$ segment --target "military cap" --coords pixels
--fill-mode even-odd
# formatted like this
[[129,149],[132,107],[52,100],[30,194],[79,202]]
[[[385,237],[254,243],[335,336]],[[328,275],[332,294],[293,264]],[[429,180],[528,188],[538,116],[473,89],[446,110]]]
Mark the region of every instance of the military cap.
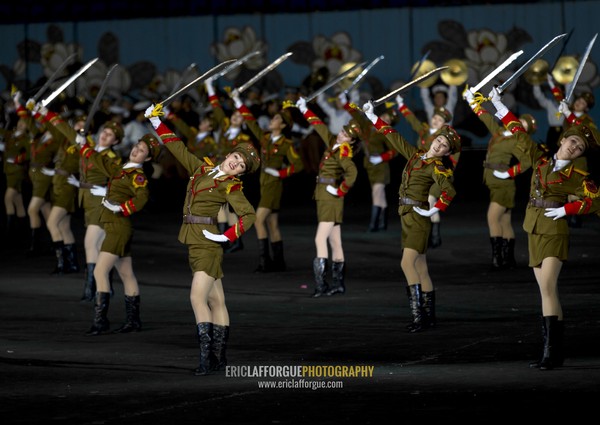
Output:
[[455,153],[461,151],[461,141],[460,137],[454,128],[448,125],[443,125],[437,133],[438,136],[443,136],[447,139],[450,144],[450,153]]
[[351,119],[345,126],[343,126],[344,131],[353,139],[358,138],[360,137],[362,130],[359,124],[355,119]]
[[156,161],[161,151],[161,144],[154,135],[149,133],[142,137],[139,141],[144,143],[148,146],[149,150],[149,157],[154,161]]
[[531,135],[532,134],[536,132],[537,128],[537,122],[535,118],[530,114],[525,113],[527,114],[523,114],[518,118],[521,120],[525,121],[527,124],[527,133]]
[[114,121],[109,121],[105,123],[103,127],[111,129],[113,131],[118,142],[117,144],[121,142],[124,136],[124,131],[122,125]]
[[236,152],[242,155],[248,172],[251,173],[257,171],[260,166],[260,158],[258,152],[252,144],[247,142],[241,142],[230,152]]
[[443,107],[436,107],[434,110],[433,115],[438,115],[447,123],[451,121],[452,119],[452,115],[450,111],[447,108]]

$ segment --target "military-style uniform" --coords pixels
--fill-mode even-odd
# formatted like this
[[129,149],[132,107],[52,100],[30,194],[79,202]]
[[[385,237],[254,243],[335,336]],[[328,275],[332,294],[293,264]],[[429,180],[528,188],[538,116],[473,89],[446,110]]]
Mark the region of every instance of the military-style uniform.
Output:
[[198,158],[202,160],[205,156],[215,161],[219,154],[219,148],[212,134],[199,133],[198,129],[188,125],[185,121],[172,112],[167,117],[167,118],[183,136],[187,143],[187,149]]
[[[578,215],[594,213],[600,211],[600,194],[597,187],[588,177],[585,157],[580,157],[570,162],[561,169],[554,170],[556,159],[538,146],[528,135],[513,114],[509,112],[502,120],[510,131],[514,133],[518,141],[518,148],[523,151],[534,165],[530,188],[530,199],[527,207],[523,228],[529,235],[529,267],[539,267],[545,257],[556,257],[563,261],[568,260],[569,234],[568,222],[563,218],[556,220],[552,217],[545,217],[545,208],[556,208],[564,206],[569,215]],[[568,202],[569,195],[575,195],[580,199],[573,202]]]
[[131,244],[133,232],[130,216],[140,211],[145,205],[149,198],[148,180],[141,165],[129,168],[123,168],[111,158],[97,152],[87,144],[80,149],[80,156],[86,159],[86,163],[97,169],[98,172],[102,173],[109,179],[105,199],[110,203],[121,206],[123,212],[116,214],[106,208],[101,211],[100,222],[106,233],[100,250],[122,257],[131,257]]
[[192,272],[203,271],[217,280],[223,277],[222,264],[223,250],[220,244],[206,238],[201,231],[206,230],[212,233],[219,233],[217,226],[217,215],[222,205],[229,203],[238,217],[238,222],[224,233],[230,241],[234,241],[251,228],[256,218],[255,210],[245,196],[243,192],[242,182],[234,176],[223,176],[214,178],[218,170],[209,158],[201,160],[189,152],[183,143],[166,125],[162,124],[156,130],[165,146],[189,173],[190,177],[183,209],[183,221],[179,234],[179,241],[187,245],[189,252],[189,262]]
[[56,140],[49,131],[45,131],[37,137],[33,138],[30,147],[30,153],[31,161],[29,165],[29,176],[32,183],[32,197],[37,197],[50,201],[52,193],[52,176],[48,176],[41,172],[42,168],[52,168],[54,158],[58,152],[59,146]]
[[[30,155],[29,151],[30,135],[27,131],[19,134],[13,131],[6,136],[5,143],[4,160],[3,169],[6,176],[6,182],[7,188],[11,188],[20,193],[22,192],[22,185],[27,175],[27,168]],[[13,162],[7,162],[10,158]]]
[[74,213],[76,209],[77,188],[67,182],[68,177],[72,174],[77,176],[79,173],[79,154],[77,148],[74,144],[76,131],[56,113],[49,111],[45,117],[37,115],[35,119],[41,119],[43,122],[48,124],[48,129],[59,145],[55,163],[55,173],[52,180],[53,190],[53,197],[52,202],[53,206],[64,208],[68,213]]
[[217,142],[218,150],[218,154],[215,162],[219,163],[222,162],[226,155],[232,151],[239,143],[243,142],[252,143],[251,137],[239,129],[233,129],[230,124],[230,120],[226,115],[216,95],[210,95],[209,100],[213,111],[213,115],[221,132],[221,134]]
[[[487,152],[485,160],[483,164],[484,168],[483,181],[490,191],[490,202],[494,202],[508,209],[514,208],[515,204],[516,185],[513,179],[514,177],[528,170],[531,166],[531,160],[521,149],[517,148],[517,139],[513,135],[498,124],[495,118],[482,108],[478,108],[475,112],[479,118],[486,126],[492,136],[488,144]],[[512,179],[499,179],[493,175],[493,170],[507,172],[511,175]],[[514,164],[514,157],[518,162]]]
[[[259,178],[260,186],[260,199],[258,207],[266,208],[275,211],[279,211],[280,207],[283,190],[283,179],[303,170],[303,162],[300,156],[295,149],[291,140],[282,135],[275,141],[270,132],[264,132],[257,123],[255,118],[246,106],[242,105],[238,110],[242,113],[245,121],[249,128],[260,143],[261,165],[262,171]],[[279,172],[279,176],[275,177],[263,171],[266,167],[273,168]]]
[[[315,129],[326,145],[326,149],[320,161],[319,172],[313,197],[317,202],[317,216],[319,222],[333,222],[340,225],[343,221],[344,197],[355,183],[358,174],[356,166],[353,160],[353,152],[350,143],[336,144],[336,135],[331,133],[327,125],[311,111],[307,110],[304,115],[307,120]],[[326,190],[328,185],[337,187],[339,196],[334,196]]]
[[435,206],[442,211],[446,210],[455,196],[456,192],[451,180],[452,176],[452,170],[447,170],[440,158],[425,158],[426,151],[415,147],[410,144],[388,124],[379,118],[375,126],[378,131],[386,136],[396,151],[407,159],[407,163],[403,171],[401,184],[399,190],[399,207],[398,211],[401,218],[402,228],[402,248],[411,248],[422,254],[426,253],[429,234],[431,230],[431,221],[429,217],[422,216],[413,210],[414,205],[424,209],[429,209],[428,194],[433,184],[439,185],[441,193]]
[[[79,201],[84,210],[85,226],[94,225],[101,226],[100,216],[105,209],[102,204],[102,197],[93,195],[90,191],[91,187],[95,185],[102,186],[106,186],[108,182],[108,176],[100,169],[95,166],[95,162],[91,160],[88,156],[81,156],[80,165],[80,178]],[[117,166],[121,165],[122,160],[120,156],[113,151],[112,146],[99,151],[100,156],[104,156],[107,162],[112,162]]]

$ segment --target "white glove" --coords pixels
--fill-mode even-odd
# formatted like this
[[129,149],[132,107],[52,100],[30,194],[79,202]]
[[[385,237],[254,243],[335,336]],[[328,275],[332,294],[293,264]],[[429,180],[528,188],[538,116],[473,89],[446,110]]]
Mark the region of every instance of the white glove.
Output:
[[55,175],[55,171],[54,169],[50,169],[45,167],[42,167],[41,170],[42,174],[49,176],[53,176]]
[[374,112],[374,107],[371,101],[369,101],[363,105],[363,111],[369,120],[374,124],[376,124],[378,119],[377,115]]
[[493,173],[494,176],[499,179],[508,179],[511,177],[509,173],[506,171],[502,171],[494,170]]
[[202,232],[205,237],[210,240],[216,242],[225,242],[229,241],[227,237],[225,235],[221,234],[214,234],[203,228]]
[[348,102],[348,98],[345,92],[341,92],[338,96],[338,100],[344,105],[346,105]]
[[326,188],[327,192],[337,197],[338,195],[338,189],[331,185],[327,185]]
[[558,109],[558,111],[564,115],[566,117],[570,116],[571,115],[571,111],[570,110],[567,102],[563,99],[560,103]]
[[463,99],[469,103],[470,106],[473,101],[474,101],[474,95],[472,91],[470,89],[466,88],[465,89],[463,93]]
[[351,89],[349,101],[352,103],[357,104],[360,100],[360,94],[358,90],[354,89],[352,91]]
[[5,149],[5,144],[4,142],[0,142],[0,152],[3,152]]
[[369,158],[369,162],[372,164],[376,165],[382,163],[383,161],[381,155],[371,155]]
[[502,119],[509,111],[507,107],[502,103],[501,94],[497,87],[493,87],[489,94],[492,103],[497,110],[496,117]]
[[213,80],[210,78],[206,80],[204,84],[207,92],[208,96],[214,96],[215,94],[215,90],[213,86]]
[[120,205],[115,205],[109,202],[108,200],[104,199],[103,198],[102,203],[103,206],[111,211],[116,214],[118,213],[122,213],[123,211]]
[[230,93],[230,96],[234,103],[234,105],[236,108],[237,109],[241,108],[243,105],[243,103],[240,98],[240,94],[237,88]]
[[15,159],[12,157],[8,157],[6,160],[7,163],[13,164],[15,163]]
[[155,104],[151,104],[145,111],[145,117],[148,118],[152,125],[155,130],[160,126],[161,122],[160,118],[157,116],[153,116],[152,114],[155,108]]
[[564,207],[560,207],[558,208],[546,208],[545,211],[547,211],[543,214],[547,217],[554,217],[554,220],[561,218],[566,216],[566,211]]
[[298,109],[299,109],[302,114],[306,113],[308,109],[306,103],[306,99],[303,97],[301,97],[297,100],[296,105]]
[[67,181],[69,184],[79,188],[80,186],[80,182],[72,173],[67,179]]
[[93,185],[91,189],[90,187],[90,193],[95,196],[102,196],[102,197],[106,196],[107,190],[107,188],[102,186],[97,185]]
[[395,99],[397,104],[398,109],[400,109],[403,105],[404,107],[404,101],[402,96],[398,95],[397,95]]
[[40,102],[39,102],[34,105],[33,110],[34,113],[39,114],[44,117],[48,114],[48,109]]
[[78,133],[76,136],[75,140],[78,145],[81,146],[85,145],[87,140],[86,141],[86,137],[83,135]]
[[553,89],[555,88],[555,86],[552,75],[550,74],[551,73],[547,74],[547,81],[550,88]]
[[436,213],[440,211],[439,208],[435,207],[433,207],[428,210],[423,209],[419,207],[414,206],[413,209],[416,212],[420,215],[426,217],[430,217]]
[[16,91],[13,96],[13,101],[15,105],[17,107],[21,105],[20,101],[21,99],[21,93],[20,91]]
[[264,170],[266,173],[271,175],[275,177],[280,177],[279,172],[275,169],[271,167],[266,167]]

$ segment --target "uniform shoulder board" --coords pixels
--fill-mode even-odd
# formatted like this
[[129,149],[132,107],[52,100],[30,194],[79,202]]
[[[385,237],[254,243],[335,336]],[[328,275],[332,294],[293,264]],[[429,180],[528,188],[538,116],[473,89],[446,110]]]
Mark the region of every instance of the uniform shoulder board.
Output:
[[232,181],[227,184],[226,191],[227,194],[231,192],[243,190],[243,186],[242,181],[236,178],[235,177]]
[[598,198],[600,195],[598,188],[593,181],[586,179],[583,182],[584,195],[592,199]]
[[113,149],[108,149],[107,152],[107,156],[111,158],[115,158],[116,156],[115,152],[113,151],[111,150]]
[[342,143],[339,148],[340,156],[340,157],[344,158],[346,157],[351,158],[353,157],[353,153],[352,148],[350,144],[346,142],[347,143]]
[[452,170],[450,170],[446,168],[441,160],[436,160],[435,163],[434,167],[434,171],[436,174],[443,175],[447,177],[449,177],[453,175]]
[[136,173],[132,180],[132,183],[135,188],[146,187],[148,183],[148,182],[147,178],[143,172],[136,172]]

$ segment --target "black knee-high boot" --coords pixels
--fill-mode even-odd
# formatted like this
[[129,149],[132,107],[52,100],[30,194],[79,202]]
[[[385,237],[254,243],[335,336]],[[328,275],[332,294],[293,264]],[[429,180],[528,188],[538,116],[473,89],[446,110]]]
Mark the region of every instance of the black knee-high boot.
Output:
[[423,307],[422,309],[423,313],[422,322],[423,320],[423,327],[435,327],[436,323],[435,306],[435,290],[428,292],[422,291],[422,295]]
[[113,331],[113,333],[122,333],[139,332],[142,328],[142,324],[140,318],[140,296],[129,296],[125,295],[125,301],[126,319],[124,324],[119,328]]
[[28,256],[35,257],[39,256],[42,252],[41,245],[41,238],[42,234],[41,232],[42,228],[31,228],[31,238],[30,245],[29,249],[27,253]]
[[345,294],[345,262],[332,262],[331,273],[332,271],[332,284],[326,294],[326,295],[330,296],[336,294]]
[[94,275],[94,271],[96,264],[94,263],[87,263],[86,271],[86,275],[84,280],[84,284],[83,293],[80,301],[93,301],[96,291],[96,283]]
[[94,311],[95,313],[93,323],[90,329],[86,333],[86,335],[94,336],[95,335],[99,335],[109,330],[110,324],[107,315],[109,307],[110,301],[110,294],[107,292],[96,292]]
[[409,307],[411,311],[412,318],[412,322],[407,325],[407,330],[412,333],[420,331],[423,329],[423,308],[422,291],[421,284],[417,284],[413,285],[409,285],[406,290],[409,302]]
[[382,211],[381,207],[373,205],[371,210],[371,214],[368,231],[371,232],[377,232],[379,229],[379,224],[380,216]]
[[270,256],[269,247],[269,241],[266,237],[265,239],[258,239],[259,260],[259,264],[255,270],[255,272],[269,272],[272,265],[272,261]]
[[496,269],[501,268],[503,263],[502,254],[502,248],[503,242],[502,237],[490,237],[490,241],[492,246],[492,267]]
[[273,252],[273,256],[272,271],[286,271],[286,265],[284,257],[283,241],[279,241],[277,242],[272,242],[271,247]]
[[516,263],[514,251],[515,245],[515,239],[503,239],[502,249],[502,253],[503,267],[510,268],[516,268]]
[[224,370],[227,364],[226,353],[227,344],[229,336],[229,326],[217,325],[213,324],[213,340],[211,350],[210,369],[213,371],[219,371]]
[[64,273],[76,273],[80,271],[79,261],[78,263],[77,249],[75,244],[64,244]]
[[429,247],[434,248],[441,246],[442,242],[440,228],[440,222],[432,222],[431,232],[429,237],[428,244]]
[[564,348],[563,344],[564,334],[564,326],[563,321],[559,321],[557,316],[544,316],[542,319],[543,345],[543,353],[541,359],[538,361],[530,363],[530,367],[542,370],[550,370],[562,366],[564,361]]
[[64,242],[62,241],[53,242],[54,250],[57,262],[55,268],[50,274],[57,275],[61,275],[65,272],[64,249]]
[[198,367],[194,371],[194,375],[199,376],[207,375],[210,371],[210,356],[213,334],[213,324],[209,322],[202,322],[197,324],[197,336],[200,350]]
[[328,258],[314,258],[313,263],[313,269],[315,281],[315,290],[311,297],[315,298],[319,297],[325,294],[328,290],[328,285],[326,281],[327,266]]
[[386,207],[381,209],[381,212],[379,216],[378,230],[381,231],[387,230],[388,224],[388,208]]

